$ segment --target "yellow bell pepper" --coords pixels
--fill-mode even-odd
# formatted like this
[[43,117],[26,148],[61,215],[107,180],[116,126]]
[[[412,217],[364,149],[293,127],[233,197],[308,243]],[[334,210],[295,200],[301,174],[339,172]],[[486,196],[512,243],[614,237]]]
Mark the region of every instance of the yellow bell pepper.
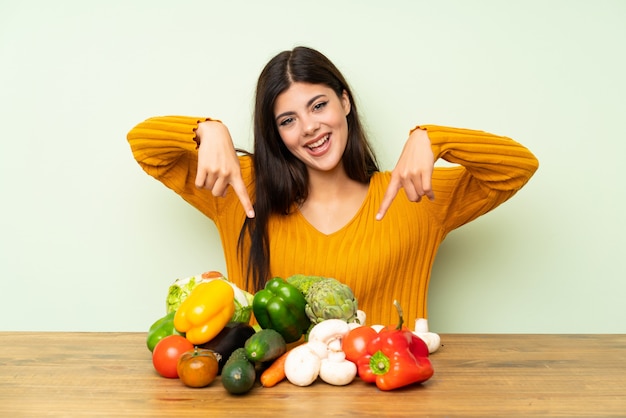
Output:
[[211,281],[199,284],[181,304],[177,310],[174,319],[174,326],[178,332],[184,333],[187,339],[195,345],[203,344],[214,338],[226,325],[232,317],[235,309],[234,300],[234,291],[231,285],[222,279],[215,279]]

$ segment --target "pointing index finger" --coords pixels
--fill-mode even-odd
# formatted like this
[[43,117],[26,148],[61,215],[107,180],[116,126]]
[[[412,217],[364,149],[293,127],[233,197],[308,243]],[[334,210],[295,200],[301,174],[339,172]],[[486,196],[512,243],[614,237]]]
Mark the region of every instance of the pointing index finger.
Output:
[[397,181],[392,179],[386,191],[382,201],[379,209],[376,215],[376,220],[382,220],[382,219],[386,213],[392,202],[395,198],[400,188]]
[[236,178],[231,184],[241,203],[248,218],[254,218],[255,214],[254,209],[247,191],[247,189],[241,178]]

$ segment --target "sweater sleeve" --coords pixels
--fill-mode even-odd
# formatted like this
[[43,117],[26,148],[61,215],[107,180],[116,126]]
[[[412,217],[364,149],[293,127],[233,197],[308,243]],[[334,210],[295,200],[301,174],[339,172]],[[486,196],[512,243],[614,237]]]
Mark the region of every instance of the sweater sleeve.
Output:
[[144,171],[171,189],[211,219],[215,219],[216,214],[215,199],[209,191],[195,188],[195,178],[197,170],[197,153],[196,132],[198,123],[212,119],[181,116],[163,116],[148,119],[135,126],[127,135],[127,139],[134,157]]
[[440,158],[457,166],[451,167],[436,167],[433,174],[433,186],[435,193],[435,200],[431,206],[433,215],[438,219],[446,233],[488,212],[507,200],[526,184],[538,168],[538,160],[528,149],[510,138],[496,135],[481,131],[427,125],[415,127],[427,130],[436,160]]

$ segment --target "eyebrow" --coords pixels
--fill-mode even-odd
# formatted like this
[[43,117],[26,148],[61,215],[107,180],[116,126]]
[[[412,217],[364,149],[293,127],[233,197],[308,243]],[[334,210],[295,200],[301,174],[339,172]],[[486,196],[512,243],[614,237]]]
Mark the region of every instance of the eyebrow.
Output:
[[[325,94],[319,94],[310,99],[307,103],[307,107],[311,106],[314,102],[320,98],[325,96]],[[280,114],[275,117],[276,122],[277,121],[283,117],[294,114],[296,112],[292,111],[288,111]]]

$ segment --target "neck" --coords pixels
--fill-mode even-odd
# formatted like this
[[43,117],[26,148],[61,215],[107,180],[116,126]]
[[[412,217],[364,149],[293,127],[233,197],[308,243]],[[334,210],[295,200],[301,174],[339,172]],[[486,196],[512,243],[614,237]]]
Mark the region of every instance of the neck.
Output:
[[350,179],[342,168],[336,168],[338,169],[328,172],[323,172],[312,170],[309,171],[309,199],[321,200],[334,199],[345,191],[345,189],[353,186],[354,180]]
[[333,172],[323,172],[310,173],[309,180],[309,194],[306,200],[300,207],[300,211],[310,224],[322,233],[329,234],[337,231],[346,225],[357,213],[367,195],[368,185],[349,179],[343,169]]

